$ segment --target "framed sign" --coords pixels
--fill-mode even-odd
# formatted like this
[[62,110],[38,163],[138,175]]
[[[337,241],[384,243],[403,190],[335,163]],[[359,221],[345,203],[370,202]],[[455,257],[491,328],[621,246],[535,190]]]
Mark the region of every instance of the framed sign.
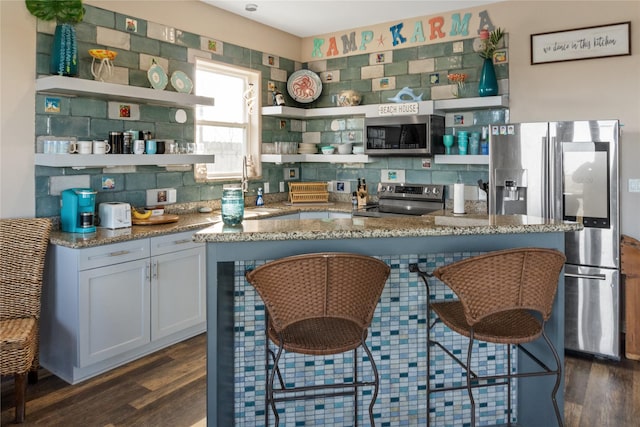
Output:
[[623,22],[614,24],[574,29],[556,32],[540,33],[531,35],[531,65],[537,64],[616,56],[631,55],[630,36],[630,22]]

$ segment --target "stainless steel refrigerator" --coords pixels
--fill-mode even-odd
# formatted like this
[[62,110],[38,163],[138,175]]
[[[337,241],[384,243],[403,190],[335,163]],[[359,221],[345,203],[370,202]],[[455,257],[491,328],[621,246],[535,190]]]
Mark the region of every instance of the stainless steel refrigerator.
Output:
[[618,181],[618,152],[619,124],[617,120],[591,120],[587,121],[524,123],[490,126],[489,214],[523,214],[582,222],[585,230],[565,234],[565,249],[567,260],[565,268],[565,349],[616,359],[621,358],[620,339],[621,332],[620,249]]

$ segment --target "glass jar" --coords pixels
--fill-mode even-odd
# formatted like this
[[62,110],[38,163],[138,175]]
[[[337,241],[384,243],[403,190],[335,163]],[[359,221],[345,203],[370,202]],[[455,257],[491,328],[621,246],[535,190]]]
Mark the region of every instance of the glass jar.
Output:
[[223,193],[221,203],[221,213],[224,224],[234,226],[242,223],[244,214],[244,194],[240,185],[238,184],[228,184],[223,186]]

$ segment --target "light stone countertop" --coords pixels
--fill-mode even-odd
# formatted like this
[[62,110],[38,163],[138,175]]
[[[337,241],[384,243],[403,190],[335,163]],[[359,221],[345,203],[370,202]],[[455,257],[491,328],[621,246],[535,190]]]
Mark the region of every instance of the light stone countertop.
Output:
[[277,220],[278,216],[291,213],[320,211],[351,212],[351,204],[337,202],[332,204],[302,205],[289,206],[283,203],[275,203],[259,208],[249,207],[245,208],[245,220],[241,226],[231,227],[223,224],[218,210],[204,214],[196,213],[182,214],[177,222],[159,225],[141,226],[112,230],[99,228],[96,233],[68,233],[54,230],[49,238],[52,244],[73,248],[85,248],[194,230],[196,242],[234,242],[371,238],[441,236],[560,232],[576,231],[582,229],[582,224],[545,220],[538,217],[516,215],[504,216],[470,215],[454,215],[449,211],[441,211],[420,217],[398,217],[374,218],[366,217],[315,219],[298,219]]
[[233,227],[219,223],[195,233],[194,241],[219,243],[234,242],[343,239],[444,236],[513,234],[528,233],[566,232],[582,230],[582,224],[548,220],[538,217],[519,215],[502,216],[472,215],[457,216],[448,211],[442,211],[416,218],[412,216],[375,218],[367,217],[289,220],[265,219],[258,221],[244,221],[241,225]]
[[[58,230],[52,231],[50,238],[51,244],[73,248],[85,248],[146,238],[188,231],[197,231],[218,223],[222,224],[219,210],[208,213],[191,213],[179,214],[179,220],[173,223],[130,227],[118,229],[107,229],[98,227],[96,233],[71,233]],[[330,211],[351,213],[351,204],[337,202],[327,204],[299,205],[291,206],[284,203],[273,203],[265,207],[245,207],[245,219],[272,218],[282,215],[308,211]]]

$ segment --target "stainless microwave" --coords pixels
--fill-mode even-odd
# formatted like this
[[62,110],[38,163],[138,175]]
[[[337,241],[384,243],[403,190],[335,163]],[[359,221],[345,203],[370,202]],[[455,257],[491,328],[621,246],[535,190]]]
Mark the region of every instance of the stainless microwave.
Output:
[[402,156],[420,156],[444,153],[444,147],[442,140],[445,128],[445,117],[436,115],[413,115],[409,116],[396,116],[369,118],[365,120],[365,130],[366,134],[365,153],[369,155]]

